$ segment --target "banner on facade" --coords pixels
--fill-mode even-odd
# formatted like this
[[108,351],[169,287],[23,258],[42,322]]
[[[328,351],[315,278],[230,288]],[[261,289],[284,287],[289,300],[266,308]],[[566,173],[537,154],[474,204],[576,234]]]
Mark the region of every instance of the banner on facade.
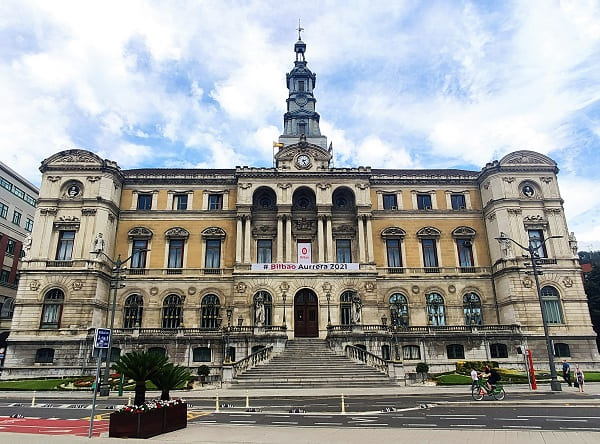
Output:
[[359,263],[259,263],[255,264],[251,264],[251,271],[264,271],[275,272],[288,271],[292,272],[313,271],[354,271],[359,270]]
[[310,264],[312,260],[312,256],[311,243],[309,242],[298,242],[298,263],[303,264]]

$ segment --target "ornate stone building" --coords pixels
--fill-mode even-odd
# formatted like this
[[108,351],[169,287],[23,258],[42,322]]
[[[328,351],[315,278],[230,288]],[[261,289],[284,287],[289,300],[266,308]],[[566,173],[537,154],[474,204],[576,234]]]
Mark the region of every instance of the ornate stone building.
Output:
[[[457,360],[495,360],[504,366],[520,366],[519,346],[531,349],[538,366],[548,365],[541,313],[543,305],[556,354],[592,367],[599,363],[573,237],[569,237],[553,159],[531,151],[517,151],[486,165],[481,171],[374,169],[369,167],[333,168],[331,147],[320,132],[314,94],[316,76],[306,67],[304,41],[295,44],[296,62],[286,79],[290,91],[274,168],[240,167],[233,169],[120,169],[116,163],[83,150],[62,151],[41,162],[43,177],[31,251],[23,266],[3,377],[66,375],[90,372],[96,364],[91,352],[93,328],[110,325],[114,272],[107,258],[127,260],[125,287],[116,289],[113,355],[135,349],[162,350],[174,361],[192,368],[208,363],[218,375],[225,361],[237,361],[268,345],[281,352],[288,339],[300,337],[328,339],[330,347],[342,354],[347,345],[357,345],[384,360],[402,362],[405,369],[424,361],[435,371],[452,368]],[[539,256],[542,304],[522,251],[516,244],[496,241],[502,234],[526,246],[532,241]]]

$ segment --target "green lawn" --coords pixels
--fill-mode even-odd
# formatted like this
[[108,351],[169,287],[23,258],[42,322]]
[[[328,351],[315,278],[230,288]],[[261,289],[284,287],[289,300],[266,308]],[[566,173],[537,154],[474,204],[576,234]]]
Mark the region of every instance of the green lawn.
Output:
[[58,386],[62,384],[70,381],[70,379],[47,379],[39,380],[31,379],[29,380],[1,381],[0,382],[0,390],[58,390]]
[[[446,374],[434,375],[433,378],[437,383],[439,385],[471,385],[471,380],[470,376],[454,373],[444,373]],[[518,383],[528,383],[527,377],[524,372],[520,372],[504,369],[499,369],[502,378],[501,381],[503,384]],[[585,382],[600,382],[600,372],[585,372]],[[539,381],[546,381],[550,379],[549,372],[536,372],[536,379]],[[559,373],[559,380],[562,381],[562,377]]]

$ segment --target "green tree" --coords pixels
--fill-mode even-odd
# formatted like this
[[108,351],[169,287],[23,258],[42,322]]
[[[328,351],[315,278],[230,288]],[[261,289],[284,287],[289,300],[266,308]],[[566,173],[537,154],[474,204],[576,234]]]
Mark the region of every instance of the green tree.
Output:
[[135,394],[134,405],[138,406],[144,404],[145,400],[146,386],[146,381],[152,379],[166,364],[168,360],[166,356],[157,353],[139,352],[131,352],[122,356],[112,367],[117,372],[122,374],[126,377],[135,380]]
[[[591,272],[588,273],[584,282],[584,286],[587,297],[592,324],[596,333],[600,335],[600,264],[593,264]],[[600,351],[600,338],[597,337],[597,345]]]
[[161,400],[170,401],[170,390],[175,389],[181,385],[186,384],[190,378],[191,375],[187,368],[169,363],[164,366],[150,378],[153,384],[157,386],[157,388],[161,390]]

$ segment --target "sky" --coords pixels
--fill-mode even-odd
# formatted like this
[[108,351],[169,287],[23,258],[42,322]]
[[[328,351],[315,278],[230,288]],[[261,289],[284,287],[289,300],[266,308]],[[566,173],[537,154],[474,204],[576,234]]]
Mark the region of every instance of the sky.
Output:
[[272,166],[272,143],[281,135],[287,94],[284,75],[292,69],[300,17],[309,68],[318,75],[315,92],[322,131],[334,145],[335,167],[366,165],[375,168],[462,168],[478,171],[487,163],[519,149],[535,150],[551,157],[560,165],[559,181],[569,228],[576,233],[580,250],[600,250],[600,191],[600,123],[600,2],[593,0],[454,1],[446,0],[194,1],[51,1],[3,0],[0,4],[0,147],[2,161],[38,186],[40,182],[39,162],[60,150],[78,148],[90,150],[127,168],[233,168],[238,165]]

